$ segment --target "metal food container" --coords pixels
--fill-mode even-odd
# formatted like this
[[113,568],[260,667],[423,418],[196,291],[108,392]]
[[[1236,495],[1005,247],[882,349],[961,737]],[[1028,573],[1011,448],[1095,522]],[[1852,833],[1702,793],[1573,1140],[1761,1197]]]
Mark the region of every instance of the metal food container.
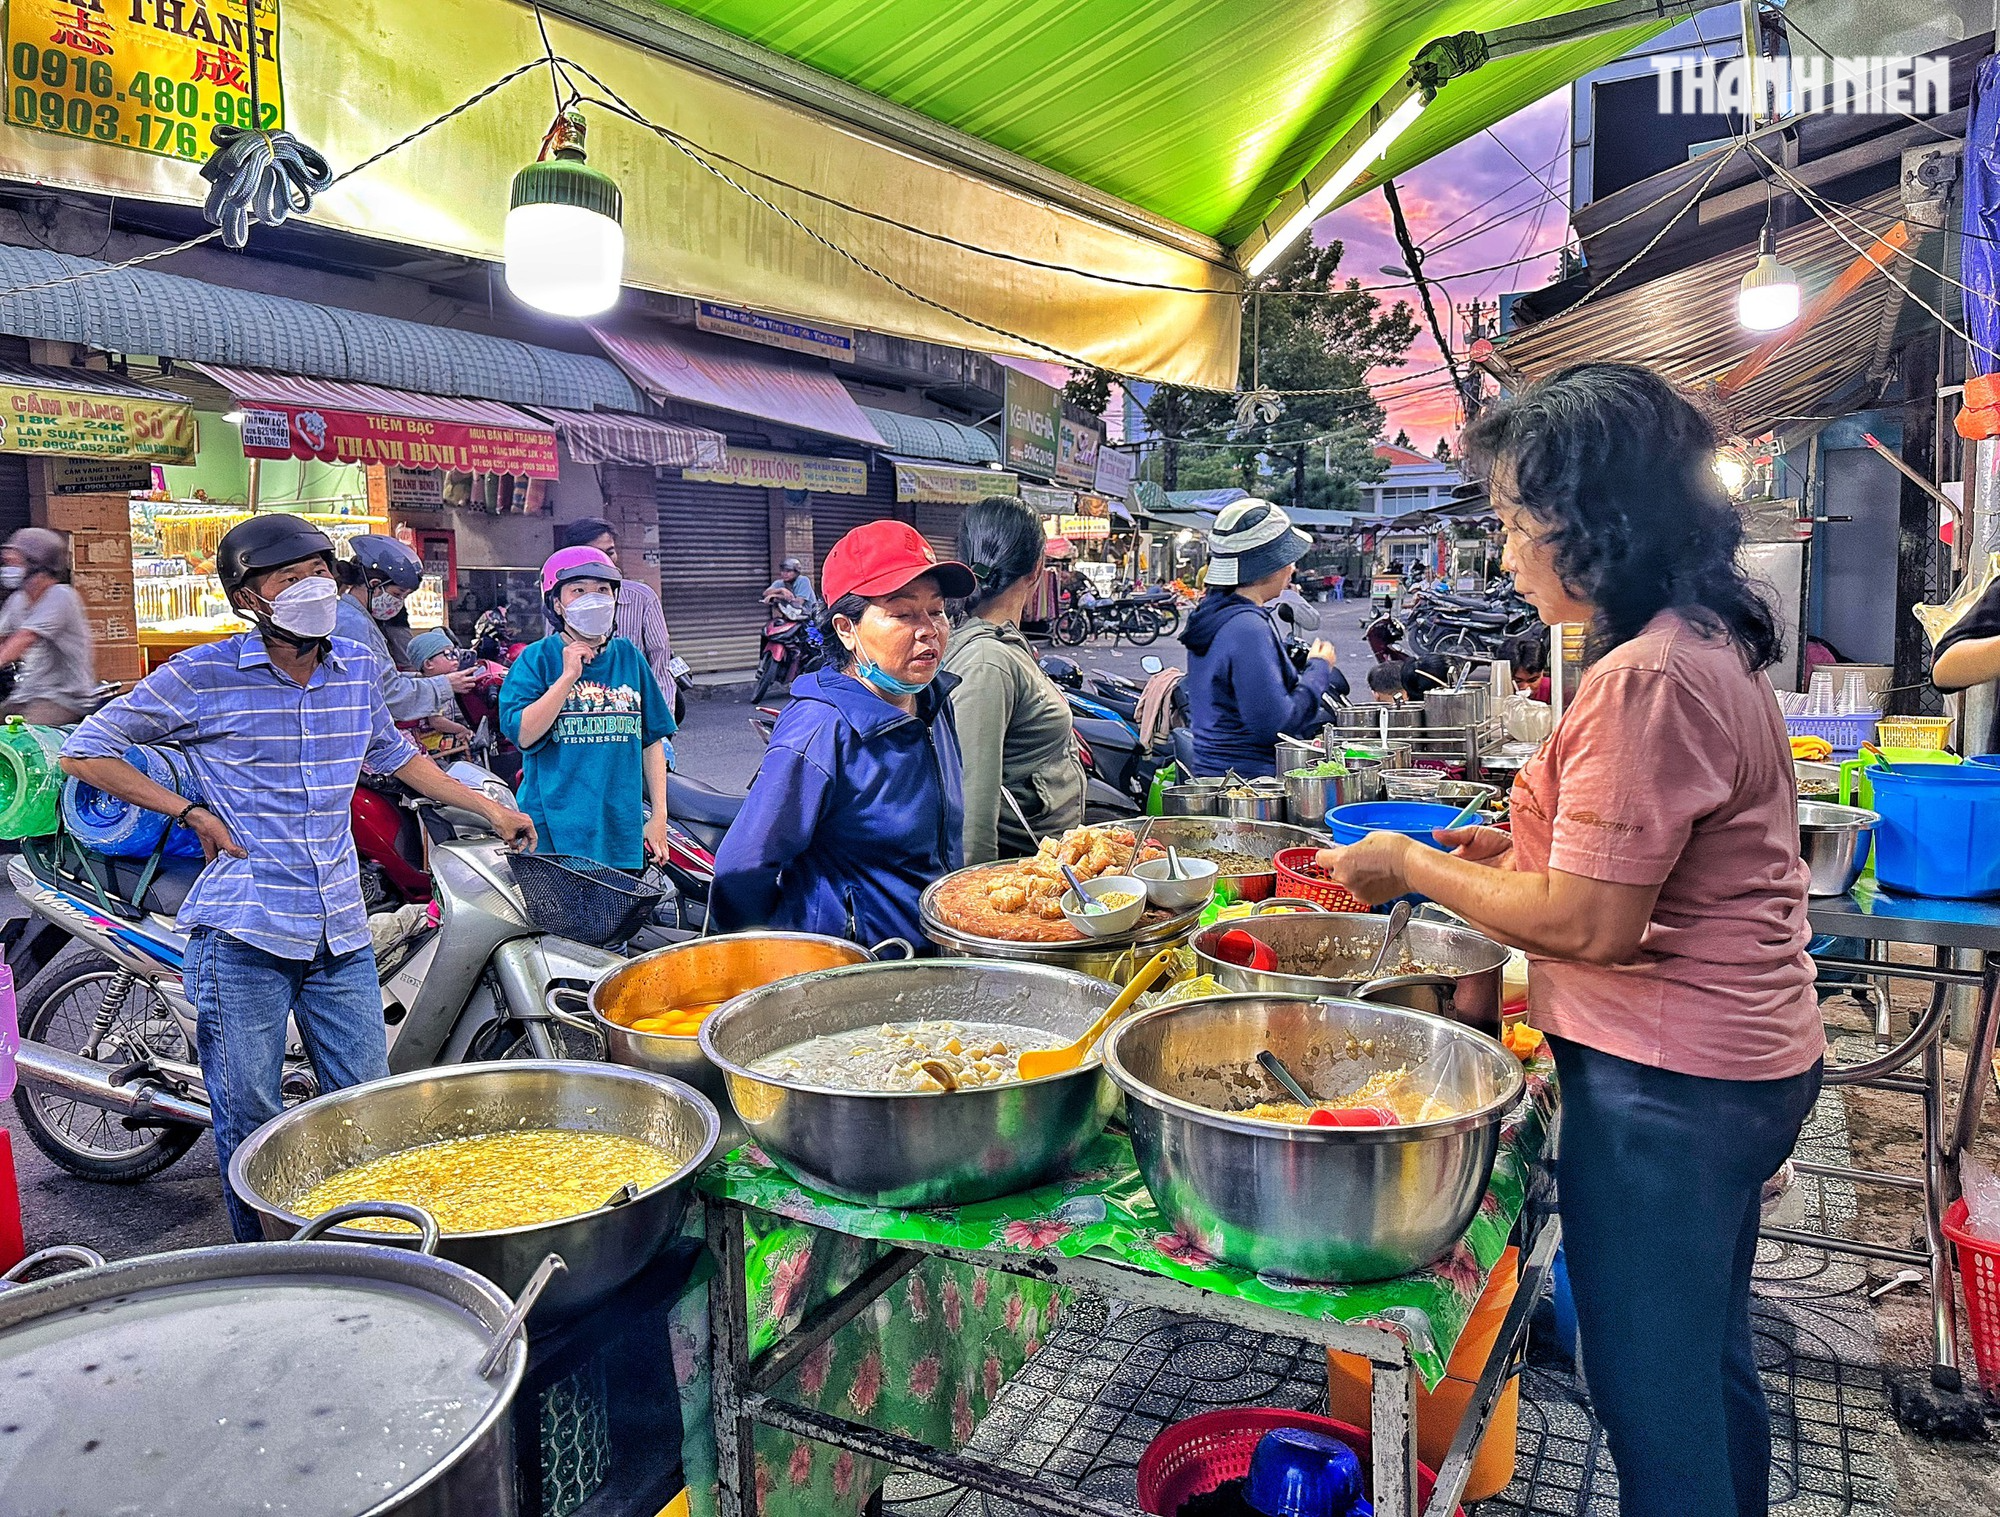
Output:
[[[1240,1268],[1313,1282],[1386,1279],[1419,1269],[1449,1250],[1470,1224],[1489,1185],[1503,1120],[1526,1088],[1520,1063],[1495,1041],[1446,1020],[1398,1007],[1343,1001],[1236,994],[1157,1007],[1123,1021],[1105,1040],[1105,1067],[1126,1098],[1127,1119],[1140,1172],[1165,1220],[1207,1252]],[[1316,1096],[1351,1093],[1371,1068],[1420,1067],[1438,1057],[1452,1084],[1440,1094],[1460,1115],[1417,1124],[1374,1128],[1311,1128],[1230,1115],[1261,1102],[1288,1099],[1255,1062],[1259,1050],[1273,1051]],[[1374,1058],[1364,1062],[1340,1057],[1352,1038],[1370,1044]]]
[[717,1005],[753,988],[803,973],[870,961],[872,953],[847,940],[806,933],[754,931],[696,939],[652,951],[607,971],[590,989],[587,1007],[613,1062],[678,1079],[702,1092],[717,1108],[724,1128],[717,1152],[728,1153],[742,1141],[742,1132],[729,1107],[723,1075],[704,1056],[696,1037],[641,1031],[624,1024],[679,1006]]
[[1828,804],[1838,804],[1841,784],[1840,766],[1836,764],[1794,761],[1799,799]]
[[[1249,920],[1218,922],[1196,934],[1192,943],[1200,969],[1233,990],[1290,996],[1347,998],[1403,1006],[1451,1020],[1496,1037],[1500,1030],[1508,949],[1470,928],[1420,920],[1409,921],[1403,939],[1403,952],[1426,969],[1365,979],[1387,929],[1387,918],[1365,912],[1258,916]],[[1313,975],[1255,970],[1226,961],[1215,952],[1221,936],[1239,928],[1269,945],[1285,962],[1337,962],[1352,973]]]
[[[935,911],[935,897],[952,875],[927,887],[918,901],[924,933],[945,958],[1045,964],[1120,985],[1158,949],[1186,943],[1195,932],[1204,904],[1193,907],[1164,920],[1144,921],[1127,932],[1102,937],[1053,942],[1025,942],[981,936],[954,928],[940,920]],[[1161,819],[1155,822],[1150,837],[1164,843],[1166,829],[1183,824],[1206,825],[1199,819]]]
[[1162,813],[1167,816],[1213,816],[1218,812],[1220,784],[1212,781],[1195,781],[1165,786],[1162,795]]
[[1350,768],[1346,774],[1318,777],[1289,773],[1285,775],[1287,805],[1291,822],[1300,827],[1323,829],[1325,815],[1333,807],[1373,798],[1372,794],[1364,794],[1364,777]]
[[[490,1231],[444,1234],[438,1252],[517,1296],[548,1252],[562,1255],[567,1266],[542,1295],[537,1316],[551,1320],[585,1310],[613,1292],[652,1261],[679,1228],[694,1177],[716,1149],[721,1124],[713,1103],[682,1081],[610,1064],[568,1061],[505,1060],[417,1070],[325,1094],[284,1112],[257,1129],[233,1155],[228,1180],[238,1196],[258,1213],[266,1239],[288,1239],[307,1224],[292,1203],[331,1175],[390,1154],[440,1141],[536,1127],[620,1134],[661,1148],[679,1161],[674,1173],[626,1201],[555,1221]],[[327,1236],[348,1241],[415,1246],[416,1235],[338,1228]]]
[[1271,781],[1233,786],[1221,792],[1219,800],[1219,814],[1226,819],[1254,822],[1284,823],[1288,817],[1285,789],[1281,782]]
[[[1219,818],[1161,818],[1154,823],[1148,837],[1152,843],[1182,850],[1215,849],[1237,852],[1268,861],[1283,849],[1322,846],[1323,836],[1298,826]],[[1217,886],[1223,904],[1264,901],[1275,895],[1277,879],[1274,865],[1267,870],[1248,873],[1218,875]]]
[[1798,805],[1801,855],[1810,870],[1809,896],[1818,897],[1841,896],[1850,892],[1865,866],[1880,817],[1878,813],[1860,808],[1802,801]]
[[1278,738],[1275,751],[1276,772],[1281,776],[1296,768],[1317,765],[1325,760],[1328,752],[1318,739],[1309,740],[1286,736]]
[[705,1052],[725,1073],[738,1115],[758,1145],[802,1185],[863,1204],[914,1208],[966,1204],[1029,1188],[1063,1171],[1101,1131],[1117,1100],[1095,1052],[1076,1070],[1031,1081],[931,1093],[840,1091],[751,1069],[759,1059],[814,1037],[882,1024],[944,1019],[1042,1029],[1067,1043],[1083,1035],[1116,997],[1112,986],[1089,976],[1038,964],[930,960],[827,970],[745,993],[707,1020],[700,1035]]

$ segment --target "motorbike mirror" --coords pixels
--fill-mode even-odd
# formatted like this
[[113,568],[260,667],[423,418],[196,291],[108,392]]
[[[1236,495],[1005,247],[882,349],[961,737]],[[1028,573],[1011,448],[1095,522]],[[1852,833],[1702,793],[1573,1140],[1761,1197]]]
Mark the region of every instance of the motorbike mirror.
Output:
[[1275,614],[1288,623],[1295,623],[1295,617],[1294,608],[1290,605],[1281,601],[1275,606]]
[[1141,659],[1141,667],[1148,675],[1156,675],[1162,672],[1164,668],[1163,662],[1157,655],[1147,655]]

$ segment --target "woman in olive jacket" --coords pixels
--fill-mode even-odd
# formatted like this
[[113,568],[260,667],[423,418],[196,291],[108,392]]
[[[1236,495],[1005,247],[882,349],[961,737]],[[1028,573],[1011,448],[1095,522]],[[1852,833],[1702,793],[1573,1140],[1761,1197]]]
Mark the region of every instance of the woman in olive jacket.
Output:
[[971,567],[978,584],[950,638],[942,668],[960,677],[951,697],[963,758],[965,860],[968,865],[1033,854],[1036,845],[1000,793],[1005,788],[1039,837],[1054,836],[1084,821],[1084,774],[1076,753],[1073,723],[1066,700],[1040,668],[1017,623],[1042,567],[1044,536],[1038,515],[1017,497],[988,497],[965,510],[958,537],[959,559]]

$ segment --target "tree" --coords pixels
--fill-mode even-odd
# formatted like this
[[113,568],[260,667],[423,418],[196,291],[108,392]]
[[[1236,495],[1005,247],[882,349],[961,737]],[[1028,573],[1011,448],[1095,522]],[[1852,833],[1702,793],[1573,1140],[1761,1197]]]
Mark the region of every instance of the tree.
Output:
[[1449,464],[1454,461],[1449,436],[1440,435],[1433,455],[1439,462]]
[[1392,441],[1393,446],[1408,450],[1413,448],[1413,442],[1406,428],[1400,428]]
[[[1183,476],[1236,484],[1249,491],[1316,508],[1351,508],[1359,503],[1358,484],[1381,478],[1384,469],[1372,450],[1385,416],[1367,387],[1367,374],[1375,368],[1400,366],[1419,331],[1406,301],[1387,308],[1355,280],[1339,277],[1342,243],[1315,245],[1308,240],[1248,287],[1245,299],[1238,395],[1160,385],[1144,410],[1148,423],[1165,441],[1165,488],[1184,488]],[[1238,402],[1258,390],[1278,391],[1283,409],[1268,421],[1258,409],[1239,415]],[[1181,449],[1186,440],[1230,442],[1230,449]]]

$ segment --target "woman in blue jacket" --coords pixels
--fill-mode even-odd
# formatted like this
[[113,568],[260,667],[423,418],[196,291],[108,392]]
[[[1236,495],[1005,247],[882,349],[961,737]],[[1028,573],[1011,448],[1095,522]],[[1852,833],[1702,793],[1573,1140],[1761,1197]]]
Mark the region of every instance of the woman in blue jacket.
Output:
[[1273,775],[1276,743],[1281,735],[1310,735],[1322,724],[1322,698],[1339,678],[1333,645],[1316,639],[1303,673],[1294,667],[1268,608],[1292,582],[1295,564],[1310,547],[1310,538],[1293,528],[1286,513],[1270,502],[1251,498],[1226,507],[1209,534],[1205,597],[1192,613],[1181,640],[1190,652],[1186,685],[1190,697],[1195,775]]
[[880,520],[850,531],[825,558],[821,584],[827,603],[821,617],[829,666],[797,679],[744,805],[717,854],[712,907],[723,930],[768,926],[842,936],[870,946],[892,937],[922,943],[918,897],[927,884],[960,866],[963,860],[960,750],[947,696],[956,678],[939,672],[950,631],[944,601],[972,594],[975,578],[962,564],[938,562],[927,542],[907,523]]

